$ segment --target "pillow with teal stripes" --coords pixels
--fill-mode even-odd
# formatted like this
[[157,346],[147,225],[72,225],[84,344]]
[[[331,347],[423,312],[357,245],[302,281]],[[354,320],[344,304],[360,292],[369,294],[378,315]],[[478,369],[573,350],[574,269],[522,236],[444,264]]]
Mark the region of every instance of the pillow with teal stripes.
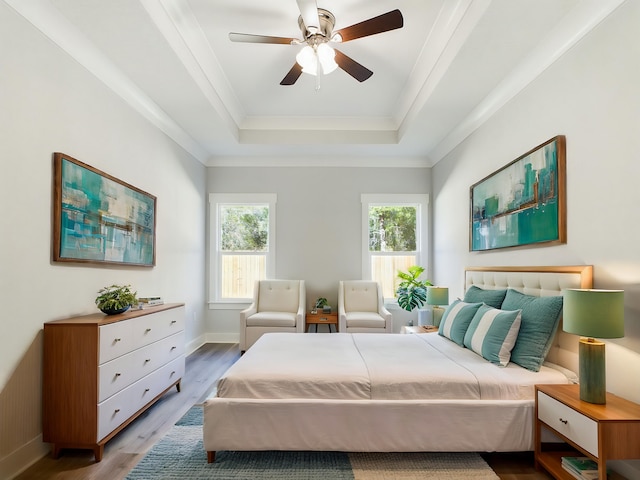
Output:
[[448,306],[443,315],[439,327],[439,334],[453,341],[463,347],[464,338],[468,327],[476,312],[483,303],[467,303],[458,299]]
[[512,350],[516,342],[521,322],[521,310],[509,311],[502,310],[483,304],[476,312],[464,336],[464,345],[487,360],[504,367],[509,363]]

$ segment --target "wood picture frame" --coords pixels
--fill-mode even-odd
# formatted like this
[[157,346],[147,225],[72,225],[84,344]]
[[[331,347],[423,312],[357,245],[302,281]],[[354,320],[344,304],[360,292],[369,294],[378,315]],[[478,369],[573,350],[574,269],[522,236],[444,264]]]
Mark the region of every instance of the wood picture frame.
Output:
[[156,234],[157,198],[152,195],[63,153],[55,152],[53,158],[53,209],[52,258],[54,262],[70,262],[94,264],[109,264],[151,267],[156,265]]
[[566,141],[564,136],[559,135],[541,144],[489,175],[470,187],[470,235],[469,239],[470,251],[481,251],[529,245],[566,243]]

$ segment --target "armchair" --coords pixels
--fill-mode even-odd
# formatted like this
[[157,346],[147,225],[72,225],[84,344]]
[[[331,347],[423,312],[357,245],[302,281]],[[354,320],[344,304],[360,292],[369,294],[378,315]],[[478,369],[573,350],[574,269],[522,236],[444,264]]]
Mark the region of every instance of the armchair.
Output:
[[239,344],[241,352],[245,352],[263,334],[269,332],[294,332],[303,333],[305,326],[305,285],[303,280],[260,280],[255,282],[252,304],[246,309],[240,312],[240,339]]
[[355,280],[351,281],[340,281],[338,296],[339,332],[358,333],[364,332],[375,333],[392,333],[392,315],[384,306],[381,286],[376,282],[372,281]]

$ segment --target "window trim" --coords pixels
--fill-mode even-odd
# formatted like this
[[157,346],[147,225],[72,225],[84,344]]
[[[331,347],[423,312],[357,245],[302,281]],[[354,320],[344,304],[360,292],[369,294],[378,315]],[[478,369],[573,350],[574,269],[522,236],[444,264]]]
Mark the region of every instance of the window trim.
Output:
[[220,244],[219,211],[219,204],[231,204],[244,205],[267,204],[269,208],[269,248],[266,257],[266,269],[265,274],[267,278],[274,278],[276,257],[276,214],[277,194],[273,193],[258,194],[254,193],[210,193],[209,198],[209,276],[209,308],[216,308],[216,305],[232,307],[236,304],[243,304],[251,303],[251,298],[224,299],[220,298],[221,271],[219,267],[221,254],[218,248]]
[[[369,249],[369,206],[417,206],[418,208],[416,248],[418,249],[416,253],[417,263],[426,267],[429,267],[428,233],[429,235],[429,194],[361,194],[362,214],[362,242],[361,246],[362,254],[362,266],[361,271],[363,279],[372,280],[371,265],[371,261]],[[385,298],[385,302],[392,301],[396,298],[390,299]]]

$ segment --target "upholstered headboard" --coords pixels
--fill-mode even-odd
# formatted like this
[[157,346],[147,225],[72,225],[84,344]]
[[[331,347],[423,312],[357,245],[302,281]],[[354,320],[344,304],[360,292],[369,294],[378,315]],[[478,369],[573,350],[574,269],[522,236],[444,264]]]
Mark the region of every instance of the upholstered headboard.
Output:
[[[465,291],[472,285],[485,289],[500,289],[511,288],[525,294],[537,296],[545,296],[562,295],[562,290],[569,288],[593,288],[593,267],[589,265],[581,266],[495,267],[466,267],[465,272]],[[551,348],[547,356],[547,360],[569,369],[578,373],[578,337],[562,331],[562,322],[560,322]]]

